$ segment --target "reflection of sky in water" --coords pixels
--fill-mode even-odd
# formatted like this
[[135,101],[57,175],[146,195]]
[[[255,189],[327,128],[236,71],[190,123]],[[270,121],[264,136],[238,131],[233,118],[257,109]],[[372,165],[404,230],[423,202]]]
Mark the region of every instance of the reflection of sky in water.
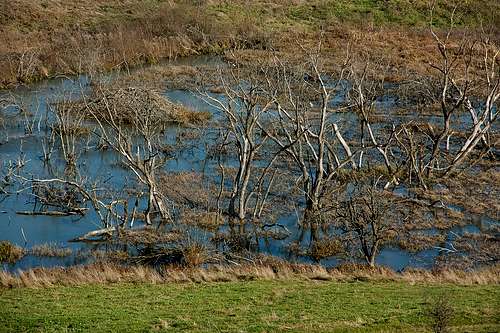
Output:
[[[31,198],[24,193],[7,197],[0,195],[0,240],[8,240],[16,244],[30,248],[36,244],[53,243],[77,250],[92,247],[81,243],[71,243],[67,241],[90,231],[101,228],[98,218],[91,208],[84,217],[25,216],[16,214],[16,211],[32,209]],[[41,137],[35,129],[35,135],[26,136],[22,121],[7,122],[6,129],[0,128],[0,167],[18,158],[21,152],[28,162],[23,170],[24,174],[33,174],[40,178],[47,177],[60,176],[64,168],[64,161],[60,153],[55,151],[50,166],[45,166],[41,159],[42,155]],[[217,162],[207,158],[207,146],[217,138],[217,130],[201,130],[198,140],[194,143],[181,137],[181,131],[191,131],[174,126],[165,132],[165,142],[172,145],[181,142],[184,148],[175,152],[162,169],[169,172],[191,171],[200,172],[218,181]],[[115,190],[119,196],[127,187],[135,186],[135,177],[121,166],[119,157],[111,151],[97,151],[91,147],[87,150],[83,144],[78,150],[80,157],[78,166],[81,175],[93,179],[97,179],[107,187]],[[37,120],[47,112],[47,102],[62,96],[76,98],[83,92],[88,92],[88,79],[82,75],[71,80],[63,78],[44,81],[29,88],[23,87],[10,92],[31,108]],[[281,240],[259,237],[257,247],[261,252],[300,262],[313,262],[309,258],[291,256],[287,249],[288,245],[300,238],[302,246],[310,246],[311,235],[309,230],[302,231],[297,225],[297,218],[295,214],[279,217],[277,222],[285,226],[291,234],[288,238]],[[438,252],[437,248],[414,254],[395,248],[384,248],[377,257],[377,263],[400,271],[409,266],[430,268]],[[211,112],[216,120],[222,119],[218,111],[204,102],[202,98],[190,92],[181,90],[165,91],[167,98],[197,110]],[[41,258],[28,255],[14,265],[2,264],[4,268],[9,270],[24,269],[36,266],[70,265],[81,263],[75,256],[64,258]],[[476,233],[499,223],[487,216],[474,219],[472,224],[452,229],[448,234],[447,241],[465,232]],[[331,116],[339,125],[346,139],[356,136],[356,117],[349,113],[336,113]],[[397,100],[392,96],[385,96],[376,101],[377,108],[393,108]],[[190,237],[206,241],[211,237],[210,233],[196,229],[190,231]],[[345,97],[344,93],[340,90],[330,103],[331,108],[340,105]],[[343,260],[338,258],[330,258],[319,261],[326,266],[334,266]],[[403,187],[398,187],[396,191],[398,195],[404,196],[409,192]],[[227,159],[223,162],[228,166],[237,166],[237,160]],[[7,109],[7,116],[12,117],[18,110],[12,107]],[[201,59],[199,64],[209,64],[211,59]],[[460,121],[465,124],[470,121],[465,115]],[[439,231],[431,229],[422,232],[434,234]],[[8,92],[0,92],[0,96],[7,96]],[[460,212],[461,207],[450,207]],[[219,95],[213,94],[214,97],[224,99]],[[141,202],[140,207],[144,207],[146,202]],[[220,231],[227,231],[227,227],[223,227]],[[273,231],[283,231],[278,228]]]

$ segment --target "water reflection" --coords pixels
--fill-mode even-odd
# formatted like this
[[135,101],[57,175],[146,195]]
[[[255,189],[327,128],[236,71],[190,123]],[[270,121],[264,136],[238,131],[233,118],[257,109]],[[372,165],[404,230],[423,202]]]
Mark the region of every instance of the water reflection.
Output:
[[[71,78],[58,78],[45,81],[30,87],[22,87],[10,92],[1,92],[0,96],[7,99],[12,95],[21,100],[31,112],[31,122],[37,129],[27,134],[25,120],[19,113],[19,109],[13,106],[5,108],[5,115],[8,119],[0,137],[0,165],[6,166],[9,161],[16,161],[21,155],[28,162],[23,172],[41,177],[57,176],[64,168],[64,159],[57,151],[50,164],[43,163],[41,140],[45,126],[42,120],[45,114],[50,119],[47,103],[63,95],[76,99],[89,92],[89,78],[84,75]],[[88,232],[101,227],[97,215],[91,210],[83,217],[26,216],[15,212],[29,209],[32,198],[25,193],[7,196],[0,194],[0,240],[7,240],[24,247],[30,248],[37,244],[50,243],[61,244],[74,250],[74,254],[64,258],[45,258],[28,255],[13,265],[3,264],[3,269],[14,270],[40,266],[65,266],[83,263],[89,260],[79,256],[77,252],[93,249],[95,245],[83,243],[73,243],[68,241]],[[228,224],[220,227],[217,233],[225,236],[217,238],[216,233],[200,230],[195,227],[189,232],[199,240],[214,243],[219,249],[238,248],[274,255],[294,262],[315,262],[310,256],[291,253],[290,246],[295,242],[304,248],[310,248],[317,240],[334,235],[336,231],[329,227],[323,228],[314,223],[299,223],[303,218],[289,212],[278,217],[276,224],[264,230],[251,224]],[[209,158],[208,146],[217,139],[218,133],[216,129],[200,129],[196,141],[182,136],[185,129],[173,125],[165,131],[164,144],[177,145],[181,143],[182,148],[174,151],[163,167],[165,172],[177,172],[192,171],[219,182],[218,165],[216,160]],[[120,158],[112,151],[80,148],[80,156],[78,166],[79,173],[93,179],[99,179],[102,183],[118,192],[134,186],[132,175],[120,165]],[[430,268],[440,250],[434,249],[413,253],[394,247],[386,247],[381,250],[376,260],[377,264],[388,266],[396,270],[402,270],[407,267],[417,267]],[[163,93],[171,100],[200,111],[211,111],[216,121],[221,119],[216,109],[208,105],[194,93],[182,90],[170,90]],[[484,217],[472,217],[470,224],[453,228],[447,232],[446,241],[450,242],[458,235],[465,233],[478,233],[499,224],[495,219]],[[197,60],[185,60],[188,65],[205,64],[217,64],[221,61],[210,57]],[[396,101],[395,97],[387,96],[377,101],[377,107],[390,108]],[[324,266],[334,266],[344,260],[341,256],[318,260]],[[354,116],[332,115],[341,119],[346,128],[353,128]],[[394,192],[403,197],[408,195],[408,189],[399,186]],[[330,102],[334,105],[341,103],[344,97],[341,93]],[[227,167],[237,166],[237,160],[225,159]],[[347,140],[357,134],[353,129],[346,132]],[[439,232],[435,229],[422,230],[431,235]],[[139,204],[140,209],[145,207],[145,200]],[[461,207],[450,207],[461,213]],[[135,228],[143,226],[138,221]]]

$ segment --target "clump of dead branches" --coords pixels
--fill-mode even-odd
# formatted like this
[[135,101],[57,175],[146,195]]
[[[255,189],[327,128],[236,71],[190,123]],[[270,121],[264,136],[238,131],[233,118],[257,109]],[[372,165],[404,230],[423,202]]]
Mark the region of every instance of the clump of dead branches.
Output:
[[[146,119],[159,128],[158,130],[164,129],[166,125],[173,123],[186,124],[201,124],[205,122],[209,119],[210,115],[205,112],[199,112],[191,110],[179,104],[174,103],[158,92],[154,90],[136,87],[130,87],[114,89],[110,88],[104,88],[98,86],[94,88],[94,94],[86,99],[82,108],[89,119],[97,118],[102,121],[107,122],[112,121],[120,125],[132,125]],[[108,110],[110,108],[121,111],[114,114],[112,120]]]

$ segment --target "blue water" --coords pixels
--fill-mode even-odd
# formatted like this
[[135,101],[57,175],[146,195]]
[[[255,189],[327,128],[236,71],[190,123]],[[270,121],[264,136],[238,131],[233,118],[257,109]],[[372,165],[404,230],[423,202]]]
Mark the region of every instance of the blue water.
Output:
[[[58,78],[45,81],[29,87],[21,87],[12,91],[0,92],[0,97],[8,98],[12,96],[21,101],[30,114],[26,117],[19,114],[19,108],[11,106],[4,109],[5,124],[0,129],[0,168],[5,172],[9,164],[24,158],[26,164],[20,173],[41,178],[57,177],[65,172],[65,163],[60,151],[56,150],[49,166],[42,161],[42,139],[45,128],[44,120],[53,120],[48,103],[62,97],[76,99],[89,91],[89,80],[85,75],[72,78]],[[60,217],[19,215],[15,212],[33,209],[33,198],[26,190],[19,193],[7,196],[0,194],[0,240],[7,240],[15,244],[28,248],[38,244],[52,243],[73,249],[75,254],[65,258],[42,258],[29,255],[14,264],[2,264],[3,268],[9,270],[25,269],[40,266],[65,266],[83,263],[87,260],[79,257],[76,253],[94,248],[92,244],[69,242],[69,241],[90,231],[102,228],[97,216],[91,208],[85,216]],[[165,132],[164,141],[167,145],[182,142],[181,149],[176,150],[163,167],[163,171],[169,172],[195,171],[213,179],[218,184],[217,161],[209,158],[207,147],[218,138],[217,128],[184,129],[174,125]],[[79,144],[78,174],[79,180],[96,181],[118,193],[137,186],[134,176],[120,165],[120,158],[110,150],[95,150],[95,142],[91,142],[88,146],[84,142]],[[297,217],[293,212],[279,217],[277,221],[289,230],[289,236],[284,239],[276,240],[271,238],[257,237],[256,251],[299,262],[313,262],[309,257],[291,255],[287,249],[291,243],[302,237],[301,244],[307,248],[311,241],[310,230],[300,230]],[[381,250],[376,263],[401,271],[407,267],[431,268],[439,251],[435,249],[412,253],[393,247],[388,247]],[[194,110],[211,112],[215,121],[223,119],[218,111],[204,102],[198,95],[182,90],[166,90],[165,96]],[[477,233],[499,222],[487,217],[480,217],[472,224],[452,229],[449,233],[447,240],[452,242],[454,235],[466,232]],[[346,128],[350,128],[356,119],[351,115],[338,114],[340,124]],[[212,234],[202,230],[191,230],[190,235],[196,235],[197,239],[208,242]],[[320,263],[326,266],[334,266],[346,259],[338,257],[322,259]],[[389,107],[396,102],[394,98],[388,97],[377,101],[377,107]],[[185,139],[180,135],[184,131],[199,131],[197,139]],[[229,158],[224,161],[227,166],[237,166],[237,161]],[[396,192],[402,196],[407,195],[407,188],[398,188]],[[346,140],[355,135],[355,130],[346,131]],[[331,103],[339,104],[343,96],[339,95]],[[219,231],[228,233],[228,226],[222,226]],[[14,192],[22,190],[14,186],[8,190]],[[212,60],[199,60],[204,65]],[[141,227],[142,223],[138,221],[134,227]],[[282,228],[273,228],[277,232],[283,232]],[[139,207],[144,208],[146,202],[142,201]],[[432,228],[426,232],[435,233]],[[196,65],[196,60],[188,63]],[[459,211],[461,207],[453,207]],[[132,196],[129,201],[133,202]]]

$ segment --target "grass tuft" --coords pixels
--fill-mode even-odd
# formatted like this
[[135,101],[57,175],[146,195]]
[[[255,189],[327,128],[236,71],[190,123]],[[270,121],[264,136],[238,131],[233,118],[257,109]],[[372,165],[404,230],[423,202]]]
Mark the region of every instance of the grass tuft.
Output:
[[20,247],[15,245],[8,241],[0,241],[0,263],[14,263],[21,259],[26,253],[24,249]]
[[63,248],[59,246],[56,244],[51,243],[45,244],[41,244],[33,246],[29,251],[29,255],[30,254],[34,256],[45,257],[66,257],[71,255],[73,251],[69,248]]

